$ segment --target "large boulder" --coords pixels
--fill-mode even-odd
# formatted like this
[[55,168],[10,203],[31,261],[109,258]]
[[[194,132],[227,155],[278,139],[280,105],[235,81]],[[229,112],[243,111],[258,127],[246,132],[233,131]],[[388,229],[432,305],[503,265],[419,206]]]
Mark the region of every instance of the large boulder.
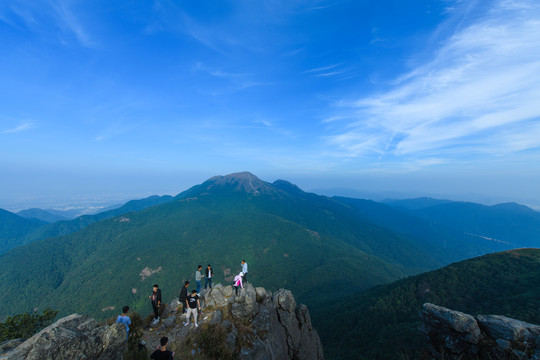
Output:
[[421,312],[423,323],[421,330],[428,336],[428,350],[434,359],[456,360],[521,359],[540,360],[540,326],[531,324],[518,320],[498,315],[479,315],[475,317],[470,315],[431,304],[425,303]]
[[481,333],[477,322],[472,316],[432,304],[426,302],[421,311],[421,317],[423,321],[423,325],[420,329],[429,337],[431,346],[430,352],[439,357],[443,354],[463,354],[468,357],[474,356],[479,352],[479,347],[472,345],[479,344]]
[[249,283],[240,292],[238,296],[234,299],[234,303],[232,304],[231,313],[234,318],[240,321],[247,322],[251,321],[258,311],[258,306],[256,292],[255,288]]
[[59,320],[55,323],[47,327],[5,355],[1,359],[24,360],[36,360],[47,359],[64,360],[78,359],[115,360],[122,359],[126,341],[126,327],[122,324],[116,323],[110,326],[99,326],[95,320],[83,315],[74,314]]
[[538,336],[540,336],[540,326],[531,324],[518,320],[499,315],[478,315],[477,320],[484,331],[492,338],[506,340],[514,342],[522,342],[535,343]]
[[[312,324],[308,309],[305,305],[297,304],[292,293],[288,290],[281,289],[273,294],[262,287],[255,288],[251,283],[247,283],[237,296],[233,288],[229,286],[223,287],[218,284],[212,290],[202,294],[207,307],[203,309],[205,318],[209,325],[222,327],[227,333],[225,340],[226,347],[240,359],[260,359],[279,360],[284,359],[307,360],[318,360],[324,358],[320,339]],[[206,331],[204,325],[199,327],[199,331]]]

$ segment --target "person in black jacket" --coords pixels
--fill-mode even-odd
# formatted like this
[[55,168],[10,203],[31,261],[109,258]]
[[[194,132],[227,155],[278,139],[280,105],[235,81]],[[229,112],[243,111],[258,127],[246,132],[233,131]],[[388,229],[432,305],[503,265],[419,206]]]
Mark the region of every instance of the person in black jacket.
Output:
[[172,352],[166,348],[168,344],[168,337],[165,336],[160,339],[160,344],[162,345],[157,348],[150,356],[151,359],[156,360],[173,360],[174,358],[174,352]]
[[149,297],[151,300],[152,305],[155,317],[154,323],[155,322],[159,321],[159,306],[160,308],[162,298],[161,297],[161,290],[159,289],[157,284],[153,285],[153,293]]
[[209,264],[205,272],[206,277],[205,278],[205,289],[209,286],[211,289],[212,287],[212,280],[213,274],[214,274],[210,264]]
[[182,314],[186,313],[186,301],[188,292],[187,289],[190,283],[189,281],[185,281],[185,283],[181,290],[179,297],[179,300],[182,305]]

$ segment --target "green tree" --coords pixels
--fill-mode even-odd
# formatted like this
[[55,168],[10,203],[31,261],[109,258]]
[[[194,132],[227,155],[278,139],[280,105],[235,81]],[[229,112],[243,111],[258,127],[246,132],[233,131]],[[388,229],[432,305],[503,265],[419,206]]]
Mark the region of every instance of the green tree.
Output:
[[3,341],[20,338],[29,338],[50,324],[59,312],[48,308],[44,310],[42,314],[29,312],[15,315],[8,317],[4,322],[0,322],[0,342]]

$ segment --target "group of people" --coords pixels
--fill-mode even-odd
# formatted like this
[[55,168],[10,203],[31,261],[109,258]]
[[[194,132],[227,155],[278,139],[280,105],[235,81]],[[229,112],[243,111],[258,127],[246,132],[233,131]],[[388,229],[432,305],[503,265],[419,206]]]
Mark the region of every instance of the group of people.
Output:
[[[199,298],[200,294],[202,278],[206,279],[204,289],[212,288],[212,281],[214,274],[212,267],[208,264],[203,276],[201,272],[203,266],[199,264],[195,276],[196,288],[189,293],[188,288],[191,282],[186,280],[180,292],[179,299],[182,311],[182,314],[187,314],[184,326],[189,325],[191,317],[193,317],[195,327],[198,327],[197,317],[201,309]],[[149,296],[153,310],[154,316],[153,324],[159,321],[159,311],[162,301],[161,290],[157,284],[153,284],[153,293]],[[248,265],[246,261],[242,260],[240,273],[234,277],[233,286],[235,289],[235,294],[238,296],[239,289],[243,289],[244,285],[247,281]],[[151,356],[152,359],[172,359],[174,354],[165,349],[168,342],[167,336],[160,339],[161,346]],[[127,314],[130,310],[129,306],[124,306],[122,310],[122,314],[118,316],[116,322],[124,324],[129,338],[129,327],[131,323],[130,317]]]
[[[188,288],[190,284],[189,280],[185,282],[180,292],[179,298],[181,307],[178,310],[182,309],[182,314],[187,314],[184,326],[189,325],[192,316],[193,318],[194,327],[198,327],[197,318],[201,309],[201,304],[199,298],[202,285],[201,284],[203,277],[205,280],[204,289],[212,288],[212,280],[214,273],[212,267],[209,263],[202,275],[202,265],[197,266],[197,270],[195,273],[195,282],[197,285],[196,289],[189,292]],[[156,283],[152,288],[152,294],[149,296],[154,314],[153,324],[159,321],[159,309],[161,305],[161,290]],[[150,358],[155,360],[166,359],[173,359],[174,352],[167,350],[168,338],[165,336],[160,339],[160,345],[157,350],[153,352]],[[246,260],[242,260],[240,273],[234,277],[233,285],[237,297],[239,290],[244,288],[244,285],[247,281],[248,266]],[[116,322],[126,325],[127,338],[129,338],[129,327],[131,324],[131,318],[127,315],[130,309],[128,305],[122,308],[122,314],[118,315]]]

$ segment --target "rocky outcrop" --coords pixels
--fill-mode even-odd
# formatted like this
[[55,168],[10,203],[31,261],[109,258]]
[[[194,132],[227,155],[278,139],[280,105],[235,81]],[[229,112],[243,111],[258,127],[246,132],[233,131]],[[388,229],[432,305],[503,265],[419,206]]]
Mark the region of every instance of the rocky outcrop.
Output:
[[[305,360],[314,360],[323,359],[323,349],[318,335],[312,325],[309,311],[305,305],[297,304],[290,290],[281,289],[273,294],[265,289],[248,284],[236,295],[232,287],[219,284],[201,294],[203,313],[199,316],[198,327],[186,323],[185,315],[178,313],[179,303],[176,298],[162,310],[160,322],[150,322],[142,331],[141,347],[145,346],[150,351],[156,349],[162,336],[169,337],[169,348],[177,352],[180,358],[184,358],[186,354],[194,355],[199,352],[201,358],[232,358],[246,360],[280,360],[284,359]],[[95,320],[85,316],[73,314],[56,322],[25,341],[21,339],[0,344],[8,353],[0,359],[21,360],[55,359],[118,360],[123,358],[126,341],[126,331],[124,325],[118,324],[99,326]],[[203,342],[205,338],[212,338],[210,350]]]
[[448,360],[459,359],[465,360],[470,359],[529,359],[540,360],[540,326],[531,324],[518,320],[498,315],[483,315],[473,316],[428,303],[425,303],[420,313],[423,323],[421,329],[427,336],[429,344],[428,350],[432,359],[444,359]]
[[122,359],[125,347],[126,333],[125,325],[115,323],[111,326],[98,326],[96,320],[78,314],[74,314],[59,320],[55,323],[47,327],[6,354],[0,357],[0,359],[21,360],[35,360],[50,359],[61,360],[84,359],[114,360]]
[[[262,287],[253,287],[249,282],[237,297],[232,287],[219,284],[208,290],[201,293],[201,299],[204,314],[199,317],[199,327],[184,326],[185,316],[175,312],[179,302],[175,300],[164,310],[168,318],[163,317],[159,325],[155,325],[155,330],[147,332],[143,336],[148,348],[155,348],[161,336],[168,336],[171,349],[184,353],[204,353],[205,349],[200,347],[196,340],[205,332],[216,331],[216,327],[222,329],[224,334],[222,348],[227,349],[234,358],[245,359],[279,359],[312,360],[323,359],[323,350],[318,334],[312,325],[308,309],[305,305],[298,305],[290,291],[282,289],[273,294]],[[186,345],[193,348],[185,349]]]

